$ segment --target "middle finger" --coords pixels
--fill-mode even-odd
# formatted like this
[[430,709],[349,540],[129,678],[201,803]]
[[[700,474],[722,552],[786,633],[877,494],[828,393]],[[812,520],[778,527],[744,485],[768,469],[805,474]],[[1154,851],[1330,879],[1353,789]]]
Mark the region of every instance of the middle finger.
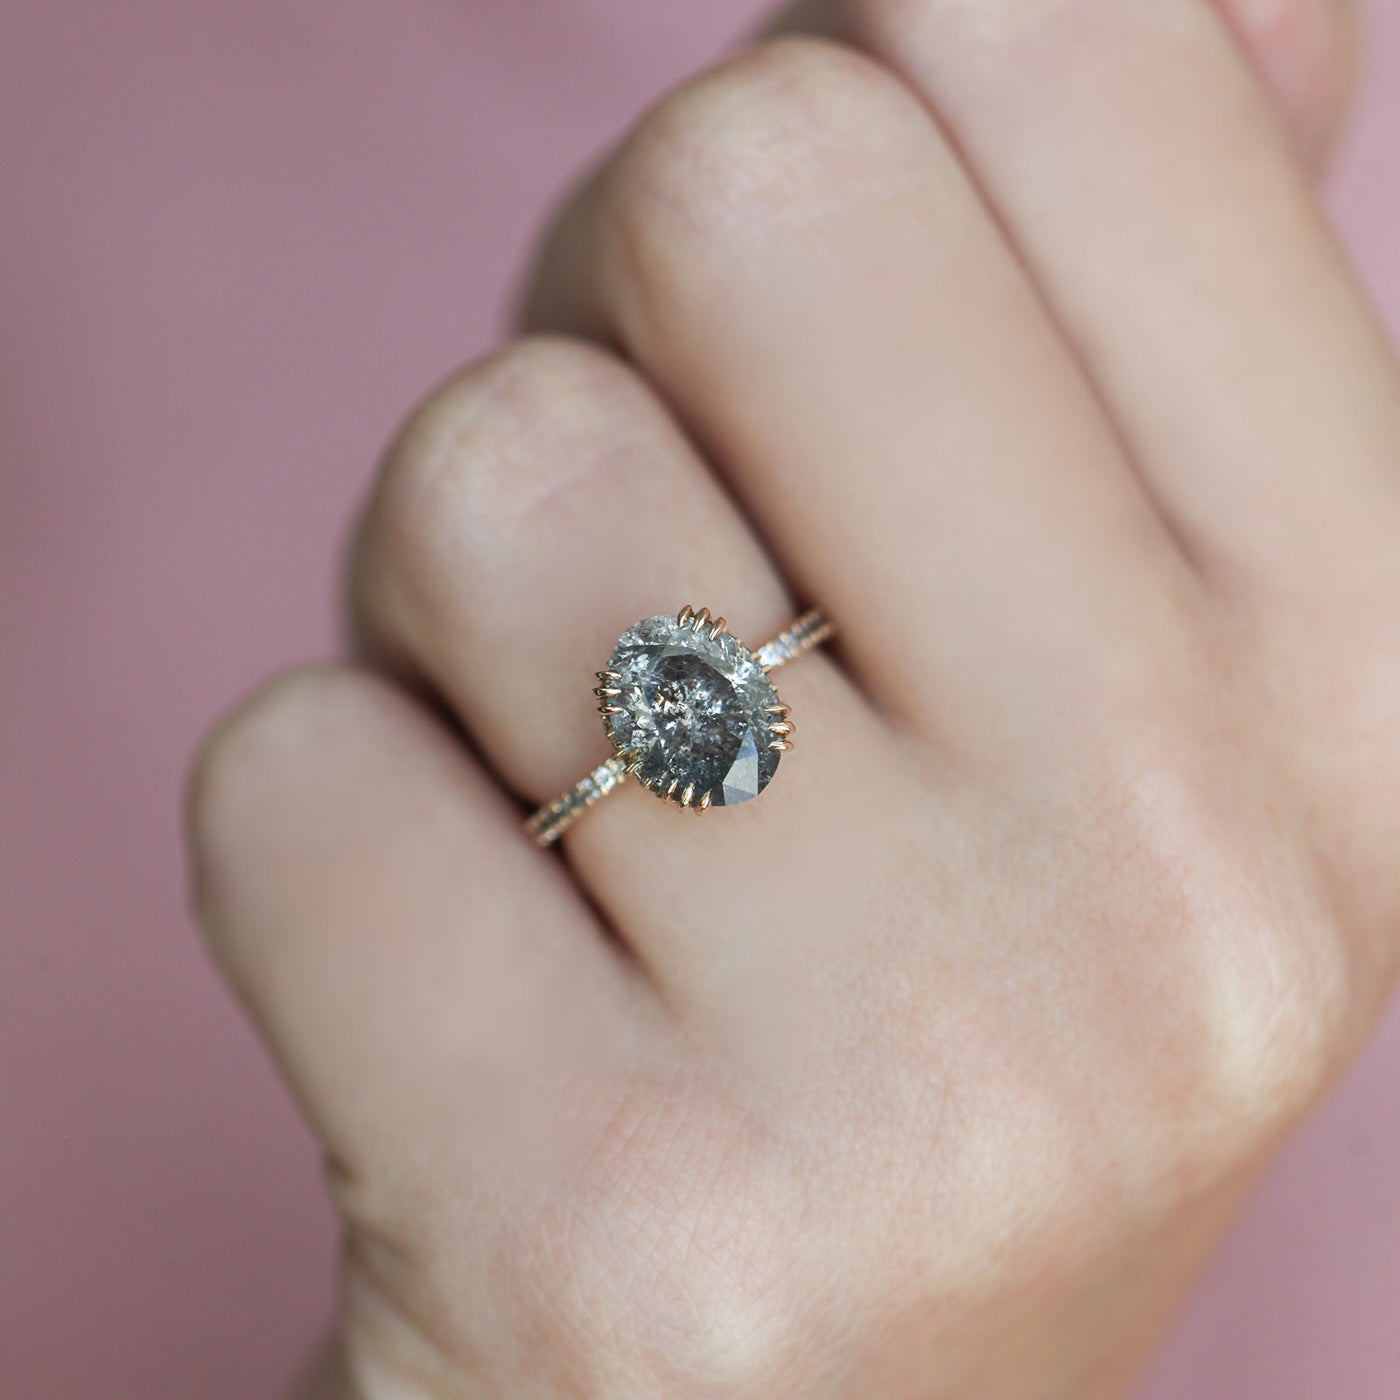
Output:
[[652,113],[563,221],[544,255],[527,319],[618,340],[664,390],[721,467],[798,589],[822,601],[843,627],[843,653],[869,689],[891,709],[952,746],[1006,756],[1019,740],[1041,742],[1027,711],[1096,722],[1094,696],[1114,680],[1142,681],[1135,657],[1156,657],[1194,580],[1130,471],[1095,397],[957,158],[921,107],[884,68],[834,44],[792,39],[766,43],[697,81]]

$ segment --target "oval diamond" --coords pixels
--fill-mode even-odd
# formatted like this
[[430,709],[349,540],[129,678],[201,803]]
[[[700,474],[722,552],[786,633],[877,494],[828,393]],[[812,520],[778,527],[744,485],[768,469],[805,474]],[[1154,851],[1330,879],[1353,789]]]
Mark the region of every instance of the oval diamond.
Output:
[[616,755],[633,755],[637,780],[658,794],[679,798],[689,789],[692,805],[700,805],[708,793],[710,805],[734,805],[757,796],[771,780],[781,756],[772,729],[779,700],[771,681],[749,649],[727,632],[712,638],[709,627],[696,628],[672,615],[645,619],[623,633],[609,660],[610,688],[621,692],[608,700],[613,712],[605,720]]

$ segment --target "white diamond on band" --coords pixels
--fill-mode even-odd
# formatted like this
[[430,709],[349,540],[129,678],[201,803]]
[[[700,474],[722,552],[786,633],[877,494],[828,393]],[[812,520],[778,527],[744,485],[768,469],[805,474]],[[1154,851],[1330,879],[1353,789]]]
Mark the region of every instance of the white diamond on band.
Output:
[[678,615],[643,619],[621,636],[595,689],[613,755],[554,801],[537,810],[525,823],[525,830],[541,847],[551,845],[573,822],[630,776],[654,794],[681,807],[699,811],[741,803],[757,796],[771,781],[782,755],[793,747],[790,708],[779,700],[768,674],[830,638],[833,628],[817,611],[809,612],[755,653],[731,635],[724,620],[686,606]]

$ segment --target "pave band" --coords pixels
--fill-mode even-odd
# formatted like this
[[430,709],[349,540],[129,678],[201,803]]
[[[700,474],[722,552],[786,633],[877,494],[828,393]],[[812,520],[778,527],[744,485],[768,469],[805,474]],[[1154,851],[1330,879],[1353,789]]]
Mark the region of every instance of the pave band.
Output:
[[761,667],[769,672],[796,659],[808,651],[830,639],[834,629],[820,612],[813,610],[804,614],[786,630],[760,648],[755,655]]
[[[687,607],[674,619],[650,619],[625,634],[608,670],[597,673],[601,683],[596,691],[615,753],[549,804],[540,807],[524,824],[525,831],[541,846],[549,846],[588,809],[617,788],[628,776],[644,773],[644,762],[637,738],[640,729],[629,727],[634,718],[644,722],[646,734],[660,747],[659,729],[670,733],[677,727],[676,714],[693,715],[686,703],[697,684],[697,667],[708,666],[701,674],[712,684],[716,672],[736,685],[763,686],[774,703],[761,707],[766,723],[763,765],[767,773],[748,790],[738,782],[725,781],[696,795],[697,782],[670,775],[669,783],[646,776],[636,778],[658,795],[699,811],[756,796],[776,766],[778,753],[792,748],[789,713],[766,682],[766,675],[824,642],[832,635],[832,626],[818,611],[807,612],[766,645],[751,653],[727,633],[724,619],[713,620],[705,608],[698,613]],[[651,665],[645,701],[639,690],[627,691],[619,658],[644,650],[648,661],[661,656],[661,666]],[[735,678],[703,653],[718,648],[757,675]],[[730,773],[756,771],[759,756],[749,734],[747,748],[727,757],[736,759]],[[668,665],[673,669],[657,682],[656,675]],[[632,652],[623,651],[630,639]]]

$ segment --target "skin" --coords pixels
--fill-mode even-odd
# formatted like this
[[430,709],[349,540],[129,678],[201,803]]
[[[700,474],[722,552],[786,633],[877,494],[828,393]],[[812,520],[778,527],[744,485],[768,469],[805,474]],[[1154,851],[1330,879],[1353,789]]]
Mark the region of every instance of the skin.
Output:
[[[327,1154],[329,1186],[345,1224],[338,1326],[300,1392],[324,1400],[642,1398],[1093,1400],[1117,1395],[1263,1164],[1361,1044],[1400,959],[1400,377],[1313,195],[1349,81],[1350,19],[1322,0],[1243,1],[1223,14],[1193,0],[860,0],[813,8],[661,102],[560,216],[524,300],[525,337],[430,394],[394,442],[357,536],[350,597],[360,659],[279,678],[217,727],[195,767],[189,811],[199,907],[213,953],[265,1036]],[[762,800],[696,819],[627,786],[544,854],[518,826],[604,752],[587,690],[618,634],[637,617],[705,603],[755,646],[814,600],[840,625],[840,643],[779,675],[798,741]]]

